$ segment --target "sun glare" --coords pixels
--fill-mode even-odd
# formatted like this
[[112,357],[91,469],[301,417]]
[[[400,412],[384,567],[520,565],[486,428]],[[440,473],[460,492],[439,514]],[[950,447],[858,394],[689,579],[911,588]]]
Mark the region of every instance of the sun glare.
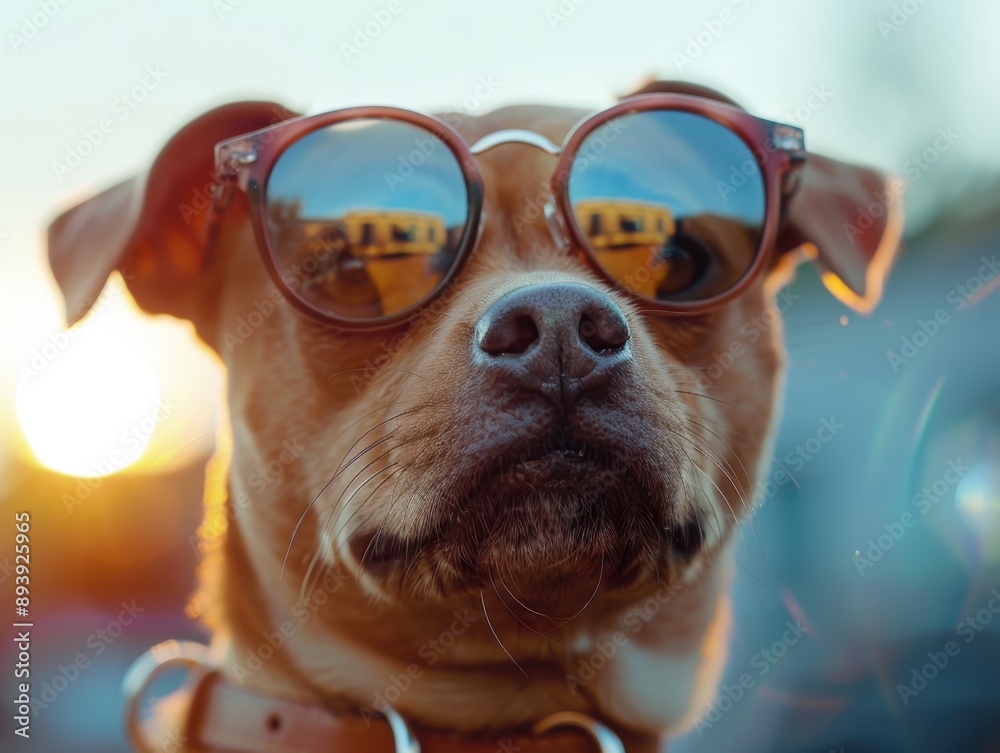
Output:
[[52,332],[23,364],[16,394],[16,413],[27,442],[40,463],[63,474],[91,477],[108,475],[129,466],[142,456],[159,419],[160,389],[137,330],[122,316],[106,315],[102,311],[100,316],[90,317],[72,330]]

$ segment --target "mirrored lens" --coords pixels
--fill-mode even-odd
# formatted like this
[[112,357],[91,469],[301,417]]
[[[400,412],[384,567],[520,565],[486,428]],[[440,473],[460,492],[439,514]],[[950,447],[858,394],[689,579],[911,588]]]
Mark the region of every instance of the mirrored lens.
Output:
[[290,145],[276,161],[266,185],[266,227],[272,255],[281,277],[296,295],[320,312],[357,320],[375,319],[405,311],[434,293],[455,262],[469,214],[467,186],[455,154],[442,140],[422,127],[396,120],[368,118],[341,122],[310,133]]
[[760,245],[765,213],[765,188],[763,174],[750,148],[735,132],[708,118],[683,111],[655,110],[623,114],[593,131],[581,143],[570,172],[568,190],[575,220],[601,266],[611,277],[642,296],[667,301],[695,301],[709,298],[729,290],[751,266]]

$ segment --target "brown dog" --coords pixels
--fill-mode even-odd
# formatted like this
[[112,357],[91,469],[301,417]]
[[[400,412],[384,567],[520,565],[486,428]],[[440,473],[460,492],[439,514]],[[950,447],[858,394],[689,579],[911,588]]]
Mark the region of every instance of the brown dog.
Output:
[[[690,316],[656,317],[557,243],[537,205],[553,173],[553,158],[525,144],[508,144],[477,156],[487,220],[465,264],[440,297],[397,327],[363,334],[316,323],[279,294],[261,259],[243,194],[220,206],[209,238],[215,143],[294,116],[271,103],[241,103],[218,108],[188,125],[167,144],[146,177],[121,184],[58,217],[50,232],[50,258],[72,322],[82,317],[112,271],[120,269],[141,308],[187,319],[227,365],[232,433],[228,472],[208,498],[203,591],[196,601],[215,633],[210,663],[172,735],[192,750],[392,750],[388,717],[400,751],[401,717],[410,721],[425,750],[494,750],[510,737],[523,750],[593,749],[578,730],[547,732],[549,726],[582,726],[613,751],[612,729],[633,749],[654,749],[661,733],[678,729],[710,698],[722,666],[729,618],[726,589],[736,525],[747,515],[756,479],[766,465],[784,368],[779,328],[742,345],[737,366],[706,379],[714,357],[740,338],[740,325],[766,312],[797,258],[808,256],[820,265],[829,288],[859,310],[875,303],[901,233],[895,206],[860,229],[855,218],[886,186],[878,174],[810,154],[759,275],[737,295],[713,310]],[[515,107],[458,123],[467,144],[502,129],[528,129],[558,144],[583,113],[550,107]],[[686,84],[656,81],[638,93],[675,92],[728,103],[723,95]],[[721,225],[713,229],[727,253],[747,241]]]

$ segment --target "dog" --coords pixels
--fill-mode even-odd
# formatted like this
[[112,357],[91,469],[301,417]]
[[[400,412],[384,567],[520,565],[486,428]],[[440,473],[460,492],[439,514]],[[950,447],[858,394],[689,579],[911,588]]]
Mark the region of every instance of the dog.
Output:
[[[880,173],[789,147],[790,161],[764,181],[771,216],[763,230],[659,208],[602,204],[601,155],[627,140],[611,127],[593,130],[587,180],[596,186],[575,219],[556,207],[556,152],[586,112],[547,106],[507,107],[480,117],[440,116],[471,149],[455,159],[482,220],[455,258],[417,251],[434,236],[459,234],[433,219],[376,247],[370,216],[367,242],[335,228],[311,247],[278,239],[275,222],[300,232],[306,220],[281,220],[277,195],[265,216],[253,176],[238,185],[241,135],[260,131],[260,147],[297,114],[271,102],[245,102],[219,107],[188,124],[166,145],[149,171],[63,213],[49,228],[49,257],[72,323],[82,318],[112,272],[119,271],[141,309],[187,320],[226,365],[231,429],[210,465],[201,588],[192,605],[214,633],[210,650],[163,646],[142,677],[172,660],[197,669],[194,684],[132,732],[138,749],[241,750],[594,750],[655,750],[711,700],[722,669],[731,615],[728,588],[740,522],[751,516],[755,484],[767,467],[785,368],[780,325],[748,338],[741,325],[766,315],[801,259],[816,263],[829,290],[854,309],[868,311],[877,300],[902,234],[898,201],[865,211],[889,185]],[[665,96],[739,120],[743,109],[719,92],[683,82],[651,81],[621,102]],[[707,272],[678,251],[666,266],[641,236],[654,223],[660,235],[707,237],[718,253]],[[705,309],[689,304],[682,292],[751,258],[760,266]],[[749,163],[724,164],[712,188],[725,204],[781,145],[761,143]],[[385,174],[390,190],[451,144],[426,137],[431,146],[391,155],[399,170]],[[296,196],[305,178],[278,178],[275,166],[266,190]],[[694,155],[678,183],[690,187],[712,155]],[[339,194],[359,217],[369,209],[347,188]],[[236,159],[231,174],[221,174],[213,149]],[[597,228],[615,210],[617,235]],[[357,330],[343,312],[378,325]],[[733,365],[716,369],[720,352],[733,355]],[[431,284],[440,290],[408,311]],[[321,311],[313,294],[337,300]],[[258,249],[273,246],[267,264]]]

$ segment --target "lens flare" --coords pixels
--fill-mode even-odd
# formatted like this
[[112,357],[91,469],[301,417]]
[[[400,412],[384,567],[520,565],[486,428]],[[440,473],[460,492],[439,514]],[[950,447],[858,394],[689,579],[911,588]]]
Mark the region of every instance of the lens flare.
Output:
[[969,527],[979,538],[984,550],[988,553],[998,549],[993,542],[1000,542],[1000,464],[994,459],[981,461],[960,481],[956,489],[955,504],[958,511]]

